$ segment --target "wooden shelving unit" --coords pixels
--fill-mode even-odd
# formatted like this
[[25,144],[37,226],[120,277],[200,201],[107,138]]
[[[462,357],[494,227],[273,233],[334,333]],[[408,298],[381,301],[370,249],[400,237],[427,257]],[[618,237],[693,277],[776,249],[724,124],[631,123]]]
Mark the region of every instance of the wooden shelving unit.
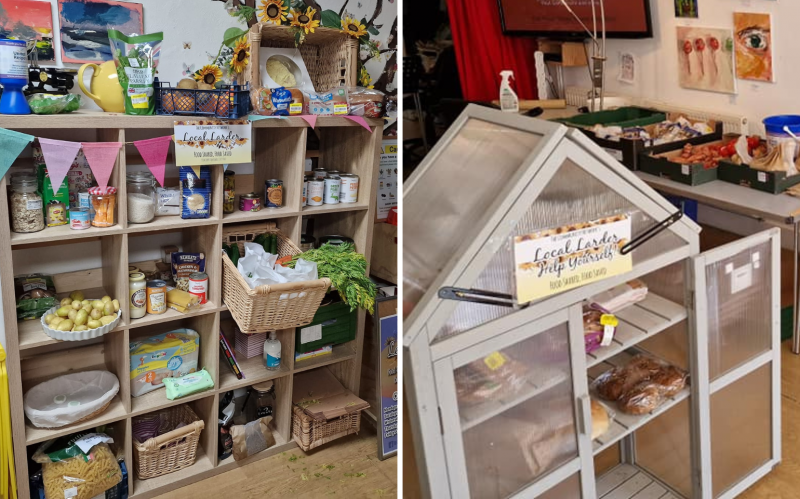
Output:
[[[122,148],[109,184],[118,188],[118,226],[75,231],[63,225],[27,235],[10,232],[7,191],[11,179],[0,180],[0,233],[11,235],[0,241],[0,278],[3,283],[3,304],[17,476],[20,497],[29,497],[27,453],[45,440],[102,425],[110,425],[126,458],[131,498],[149,498],[242,465],[231,458],[221,462],[217,458],[217,417],[219,397],[227,391],[272,379],[276,386],[275,445],[243,462],[252,462],[296,447],[291,435],[291,399],[293,374],[311,369],[328,368],[349,389],[358,394],[365,315],[359,312],[356,340],[335,347],[332,354],[295,363],[294,358],[294,329],[277,331],[283,353],[281,370],[267,371],[258,357],[241,362],[246,379],[237,380],[219,351],[218,332],[222,329],[233,346],[233,321],[222,299],[221,241],[224,228],[246,223],[272,222],[298,245],[304,219],[315,219],[315,235],[338,234],[353,238],[358,251],[370,258],[383,120],[369,120],[373,133],[342,117],[320,117],[313,132],[302,118],[270,119],[253,122],[254,174],[236,176],[237,192],[262,191],[265,178],[284,179],[284,208],[249,213],[222,214],[223,165],[212,165],[212,215],[210,219],[184,220],[179,217],[158,217],[149,224],[127,224],[125,178],[128,162],[138,161],[133,145]],[[121,325],[103,337],[81,342],[60,342],[43,334],[39,321],[16,322],[13,282],[16,258],[28,249],[48,247],[56,261],[60,247],[90,241],[100,241],[101,255],[91,269],[55,275],[57,291],[65,295],[74,289],[91,290],[87,296],[108,294],[120,298],[123,312]],[[129,320],[127,268],[130,248],[139,248],[148,242],[139,238],[156,234],[179,234],[184,251],[204,252],[207,258],[206,270],[210,278],[209,303],[185,315],[175,312]],[[215,380],[215,389],[174,401],[167,400],[162,389],[135,398],[130,395],[128,346],[130,341],[184,327],[200,332],[200,364]],[[131,417],[187,402],[206,423],[194,466],[155,479],[140,480],[136,477],[131,440]],[[107,410],[91,421],[53,430],[35,428],[24,418],[23,395],[32,386],[61,374],[103,368],[118,375],[121,390]],[[79,112],[68,115],[0,117],[0,127],[44,137],[65,139],[65,130],[80,129],[94,131],[95,141],[126,141],[126,131],[138,139],[169,134],[175,118],[167,116],[144,117]],[[307,133],[316,133],[320,139],[320,149],[310,153],[324,167],[358,174],[360,181],[358,203],[302,208],[301,203]],[[21,157],[19,164],[31,162]]]

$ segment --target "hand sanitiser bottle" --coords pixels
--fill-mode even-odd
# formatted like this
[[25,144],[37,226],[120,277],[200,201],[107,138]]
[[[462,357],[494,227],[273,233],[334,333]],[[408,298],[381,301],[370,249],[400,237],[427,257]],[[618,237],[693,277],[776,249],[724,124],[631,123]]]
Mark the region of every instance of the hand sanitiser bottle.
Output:
[[273,331],[269,333],[269,339],[264,343],[263,354],[266,369],[271,370],[277,370],[280,368],[281,348],[281,343],[276,338],[276,333]]
[[500,107],[502,111],[518,113],[519,111],[519,102],[518,97],[514,90],[511,88],[510,79],[515,78],[512,70],[505,70],[500,73],[502,80],[500,87]]

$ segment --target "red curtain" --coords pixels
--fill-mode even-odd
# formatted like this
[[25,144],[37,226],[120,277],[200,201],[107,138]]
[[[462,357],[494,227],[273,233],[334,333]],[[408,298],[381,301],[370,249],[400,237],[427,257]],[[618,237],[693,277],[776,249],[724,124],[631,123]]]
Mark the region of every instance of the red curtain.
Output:
[[512,84],[520,99],[537,99],[537,94],[534,55],[536,44],[533,38],[505,36],[502,32],[499,9],[497,0],[447,0],[452,33],[464,99],[470,101],[489,101],[499,99],[500,71],[508,69],[513,71],[515,79]]

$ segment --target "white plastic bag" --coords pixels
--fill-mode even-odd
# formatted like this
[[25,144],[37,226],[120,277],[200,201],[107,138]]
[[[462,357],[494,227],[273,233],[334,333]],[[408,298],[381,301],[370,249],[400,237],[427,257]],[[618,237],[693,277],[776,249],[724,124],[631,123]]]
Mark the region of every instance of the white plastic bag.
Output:
[[119,381],[115,375],[108,371],[96,370],[68,374],[44,382],[35,386],[24,395],[24,411],[34,426],[45,428],[57,428],[73,423],[99,410],[113,399],[119,390]]
[[[245,256],[239,259],[237,266],[238,270],[252,289],[262,285],[267,285],[314,280],[318,278],[316,262],[310,262],[300,259],[296,264],[294,269],[275,264],[278,257],[266,252],[261,245],[254,243],[244,243],[245,249]],[[289,297],[281,295],[282,299]]]

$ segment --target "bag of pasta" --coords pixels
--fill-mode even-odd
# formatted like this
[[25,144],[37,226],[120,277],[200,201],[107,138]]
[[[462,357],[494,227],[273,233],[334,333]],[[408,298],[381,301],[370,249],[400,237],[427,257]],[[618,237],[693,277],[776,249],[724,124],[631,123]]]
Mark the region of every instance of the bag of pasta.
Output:
[[46,499],[91,499],[118,484],[122,479],[122,472],[115,456],[108,445],[113,439],[102,433],[79,433],[46,442],[39,447],[33,457],[34,462],[42,464],[42,475]]

